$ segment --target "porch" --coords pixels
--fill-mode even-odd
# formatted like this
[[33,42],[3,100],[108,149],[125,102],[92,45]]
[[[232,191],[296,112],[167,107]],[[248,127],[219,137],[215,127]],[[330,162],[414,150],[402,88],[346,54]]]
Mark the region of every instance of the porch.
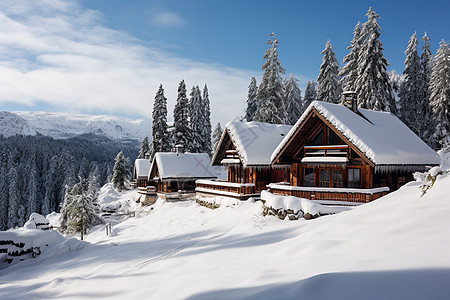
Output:
[[259,196],[259,193],[256,192],[255,185],[254,183],[234,183],[225,181],[215,180],[196,180],[196,187],[195,191],[205,196],[223,196],[236,198],[242,200],[246,199],[250,197]]
[[327,201],[336,203],[341,201],[345,202],[364,203],[370,202],[386,195],[389,191],[389,187],[383,187],[370,189],[348,188],[334,188],[312,187],[302,187],[271,183],[268,185],[269,191],[276,195],[291,196],[313,200]]

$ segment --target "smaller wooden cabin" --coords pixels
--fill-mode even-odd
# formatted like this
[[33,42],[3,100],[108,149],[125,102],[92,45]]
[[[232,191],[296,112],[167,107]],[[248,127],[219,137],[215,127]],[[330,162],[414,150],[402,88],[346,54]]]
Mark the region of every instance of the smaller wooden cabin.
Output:
[[195,181],[199,179],[213,179],[218,177],[220,173],[217,169],[212,167],[210,157],[205,153],[188,153],[166,152],[159,152],[155,154],[148,176],[149,184],[156,186],[156,191],[159,197],[179,199],[183,195],[191,193],[195,193]]
[[262,190],[266,189],[268,184],[272,182],[283,182],[289,180],[289,165],[283,165],[271,166],[270,162],[270,158],[273,151],[289,131],[292,127],[289,125],[282,125],[253,122],[229,122],[226,126],[212,160],[212,166],[225,166],[227,169],[227,180],[201,180],[197,181],[197,191],[205,196],[224,195],[242,199],[246,199],[252,196],[258,196]]
[[357,108],[354,99],[349,100],[346,105],[315,101],[310,105],[277,148],[272,155],[272,164],[277,165],[291,164],[289,185],[270,184],[271,191],[276,194],[291,195],[316,200],[325,200],[359,202],[369,202],[397,189],[407,182],[413,179],[412,173],[416,171],[424,171],[428,167],[440,165],[440,156],[430,148],[393,114],[389,113]]
[[133,180],[135,181],[136,187],[140,188],[139,187],[143,188],[147,187],[148,183],[148,176],[151,165],[151,163],[149,159],[136,159],[135,161],[133,173]]

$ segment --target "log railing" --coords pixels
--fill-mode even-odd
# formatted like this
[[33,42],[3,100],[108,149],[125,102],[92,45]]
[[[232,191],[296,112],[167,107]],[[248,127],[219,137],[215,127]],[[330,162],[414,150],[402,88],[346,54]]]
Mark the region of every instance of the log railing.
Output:
[[314,200],[337,201],[364,203],[370,202],[384,196],[389,192],[389,188],[385,187],[370,189],[338,188],[303,187],[299,187],[274,184],[269,184],[269,190],[274,194],[286,196],[292,196]]
[[255,184],[251,183],[242,184],[240,183],[232,183],[224,181],[204,180],[196,180],[196,191],[202,193],[220,195],[228,196],[241,199],[247,198],[258,194],[255,191]]

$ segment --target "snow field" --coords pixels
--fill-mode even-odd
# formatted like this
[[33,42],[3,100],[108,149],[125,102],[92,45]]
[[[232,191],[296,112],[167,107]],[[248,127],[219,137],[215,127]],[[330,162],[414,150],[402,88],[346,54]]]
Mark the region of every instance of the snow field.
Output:
[[[381,199],[334,215],[324,216],[314,220],[282,221],[275,217],[262,217],[262,202],[244,201],[232,206],[224,205],[212,211],[193,202],[170,203],[159,200],[140,217],[127,219],[114,225],[111,236],[105,236],[104,227],[98,226],[86,238],[92,244],[78,251],[49,258],[42,263],[24,265],[20,263],[0,272],[0,299],[42,298],[89,299],[96,297],[112,299],[265,299],[281,298],[296,299],[306,294],[309,299],[447,299],[450,294],[450,238],[448,234],[450,209],[449,198],[450,175],[440,175],[432,188],[421,198],[420,182],[412,182]],[[105,186],[101,194],[107,194],[108,200],[129,202],[132,191],[115,195]]]

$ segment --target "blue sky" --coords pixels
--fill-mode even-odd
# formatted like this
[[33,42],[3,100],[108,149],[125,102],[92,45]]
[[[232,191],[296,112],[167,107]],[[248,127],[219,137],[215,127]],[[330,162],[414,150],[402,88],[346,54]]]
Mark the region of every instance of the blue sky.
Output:
[[316,1],[242,1],[230,0],[225,2],[200,0],[177,1],[61,0],[42,0],[37,4],[30,0],[1,0],[0,5],[0,22],[4,24],[0,30],[0,110],[41,110],[150,117],[153,99],[160,82],[165,87],[170,119],[175,101],[178,82],[184,78],[188,86],[209,84],[213,122],[232,120],[243,113],[250,76],[261,77],[262,56],[267,48],[266,42],[271,32],[275,32],[280,42],[279,55],[287,74],[292,73],[300,80],[299,84],[303,91],[307,80],[316,79],[321,62],[321,53],[327,40],[331,41],[339,61],[348,53],[347,47],[352,37],[353,28],[358,21],[365,22],[367,9],[372,6],[379,15],[385,54],[391,65],[388,70],[403,71],[404,53],[410,36],[416,31],[420,38],[426,30],[431,39],[433,54],[442,38],[449,42],[450,19],[448,15],[450,4],[445,1]]

